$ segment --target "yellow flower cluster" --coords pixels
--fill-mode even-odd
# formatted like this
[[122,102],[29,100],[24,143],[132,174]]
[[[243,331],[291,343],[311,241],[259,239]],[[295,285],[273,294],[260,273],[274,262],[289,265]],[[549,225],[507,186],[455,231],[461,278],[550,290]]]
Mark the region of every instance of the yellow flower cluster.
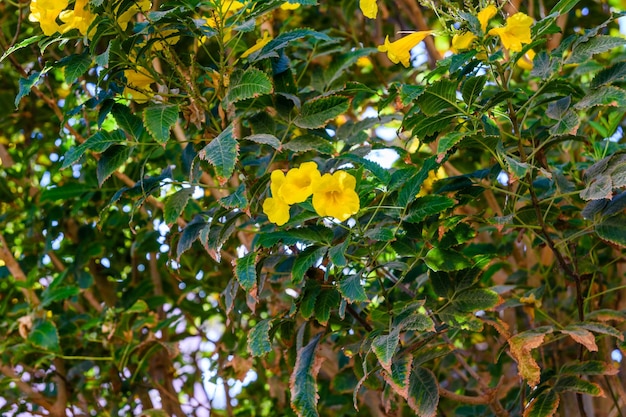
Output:
[[316,162],[305,162],[298,168],[290,169],[286,175],[280,170],[275,170],[271,173],[270,182],[270,188],[272,196],[266,199],[263,204],[263,211],[271,222],[281,226],[289,220],[289,209],[291,205],[305,201],[312,195],[312,202],[317,214],[323,217],[333,217],[341,221],[346,220],[359,211],[360,207],[359,197],[355,190],[356,180],[354,176],[341,170],[331,174],[327,173],[323,175],[319,172]]
[[[29,20],[33,22],[39,22],[42,30],[46,36],[50,36],[58,32],[63,33],[67,32],[73,29],[78,29],[82,35],[88,35],[88,29],[95,19],[96,15],[92,14],[89,9],[88,0],[77,0],[74,4],[74,8],[70,10],[65,10],[68,6],[69,0],[32,0],[30,4],[30,11]],[[63,23],[61,26],[57,22],[57,18]]]

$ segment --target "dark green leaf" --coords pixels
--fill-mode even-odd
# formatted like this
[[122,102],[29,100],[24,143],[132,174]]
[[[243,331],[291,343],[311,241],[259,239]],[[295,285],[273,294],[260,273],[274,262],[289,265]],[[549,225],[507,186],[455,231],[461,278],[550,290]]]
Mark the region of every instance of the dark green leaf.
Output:
[[417,366],[413,366],[410,377],[409,382],[408,404],[415,413],[420,417],[435,417],[439,400],[439,395],[437,379],[429,369]]
[[321,285],[316,281],[312,280],[308,280],[305,285],[304,293],[303,294],[300,305],[300,313],[304,319],[308,319],[314,315],[317,298],[321,291]]
[[46,320],[38,320],[32,328],[28,336],[28,340],[32,345],[45,350],[53,352],[60,352],[59,338],[56,326],[53,322]]
[[616,37],[601,35],[596,35],[585,42],[577,44],[574,48],[571,54],[565,61],[566,64],[578,64],[583,63],[588,60],[594,55],[600,53],[605,52],[623,45],[626,43],[626,39],[620,37]]
[[538,395],[529,405],[524,412],[523,417],[551,417],[555,414],[559,404],[559,397],[556,392],[551,389],[547,389]]
[[382,225],[381,227],[377,227],[369,229],[365,232],[364,237],[371,239],[375,241],[381,241],[388,242],[393,240],[395,236],[394,234],[394,230],[391,229],[389,225]]
[[291,405],[293,409],[299,417],[319,417],[317,410],[317,403],[318,399],[316,378],[321,364],[316,361],[315,352],[322,334],[323,333],[319,333],[311,339],[305,347],[298,349],[295,366],[290,378]]
[[569,362],[562,366],[559,372],[560,375],[614,375],[620,370],[616,366],[610,363],[596,360],[590,360],[592,361],[578,362]]
[[620,88],[613,86],[604,86],[592,91],[592,92],[579,101],[574,107],[580,110],[588,109],[597,106],[626,107],[626,91]]
[[297,29],[292,31],[282,33],[278,36],[266,44],[260,51],[249,56],[249,61],[255,61],[270,57],[278,57],[277,51],[287,46],[287,45],[295,40],[308,36],[318,39],[328,41],[333,40],[325,34],[309,29]]
[[180,216],[192,195],[195,189],[191,188],[183,188],[172,195],[168,198],[165,204],[164,211],[164,219],[166,224],[170,225],[176,222],[179,216]]
[[42,295],[41,306],[45,307],[51,304],[51,303],[67,299],[75,296],[79,294],[80,290],[77,286],[68,286],[54,287],[50,286],[44,291]]
[[19,78],[19,90],[14,102],[16,108],[20,104],[21,99],[29,94],[33,86],[35,86],[38,81],[43,74],[37,71],[32,72],[27,78]]
[[238,280],[240,285],[245,291],[250,292],[257,284],[256,261],[256,252],[250,252],[244,256],[236,259],[235,270],[235,274]]
[[281,146],[280,140],[273,135],[269,134],[253,134],[242,139],[247,140],[261,144],[266,144],[278,150]]
[[178,119],[179,111],[178,105],[159,105],[147,107],[144,111],[143,116],[144,125],[148,131],[159,144],[164,144],[169,140],[170,134],[170,130],[174,125]]
[[231,76],[227,92],[224,100],[223,105],[261,96],[273,92],[273,87],[272,82],[268,76],[262,71],[253,67],[251,67],[244,71],[235,71]]
[[295,138],[283,145],[283,149],[298,153],[305,152],[313,150],[323,154],[330,154],[334,153],[334,147],[330,142],[320,137],[312,135],[304,135]]
[[246,195],[246,189],[244,184],[241,184],[233,193],[227,196],[220,199],[219,202],[222,206],[227,208],[234,209],[232,208],[245,209],[248,205],[248,201]]
[[453,300],[453,306],[458,310],[464,312],[474,312],[480,310],[487,310],[493,308],[499,303],[500,299],[499,295],[495,291],[487,289],[473,289],[463,291],[457,294]]
[[288,231],[281,231],[266,233],[258,236],[258,245],[266,248],[271,247],[280,242],[286,245],[292,245],[299,242],[307,244],[321,243],[330,245],[333,238],[333,233],[329,228],[317,226],[310,226],[296,229],[292,229]]
[[455,200],[445,196],[432,194],[417,198],[415,202],[411,206],[403,220],[410,223],[417,223],[423,221],[428,217],[442,212],[449,208],[453,207],[456,203]]
[[329,249],[329,256],[330,260],[335,266],[342,267],[347,265],[347,261],[345,255],[347,248],[349,244],[349,239],[345,239],[341,244],[334,246]]
[[74,164],[83,156],[86,151],[91,150],[100,153],[106,151],[110,146],[123,143],[127,140],[122,131],[116,130],[109,132],[102,130],[95,133],[91,136],[83,143],[78,146],[72,147],[64,156],[63,164],[60,169],[64,169]]
[[438,160],[442,160],[447,152],[455,146],[464,138],[469,135],[468,132],[450,132],[439,138],[437,145]]
[[611,84],[615,82],[622,81],[626,80],[626,62],[619,62],[597,73],[592,82],[590,88],[595,89],[601,86]]
[[182,232],[177,246],[177,260],[179,260],[181,255],[192,246],[193,242],[198,238],[202,230],[206,228],[208,229],[208,225],[199,217],[196,217],[193,221],[188,224]]
[[446,79],[441,79],[430,86],[418,97],[417,102],[418,105],[424,114],[428,116],[434,116],[443,110],[456,108],[457,106],[456,92],[457,88],[457,81]]
[[428,251],[424,260],[427,266],[434,271],[455,271],[464,269],[472,266],[470,260],[460,253],[451,249],[445,249],[433,248]]
[[303,104],[300,113],[293,122],[299,127],[313,129],[324,127],[328,121],[344,113],[348,110],[350,103],[350,98],[336,95],[332,96],[322,97],[307,101]]
[[416,199],[419,192],[424,181],[428,178],[430,171],[437,169],[438,166],[435,160],[435,156],[432,156],[424,161],[423,165],[420,170],[409,179],[402,181],[402,187],[400,190],[398,198],[398,206],[405,207],[410,203]]
[[566,14],[571,10],[578,4],[580,0],[559,0],[556,5],[554,5],[552,9],[550,11],[549,15],[561,15]]
[[247,338],[247,347],[252,356],[261,356],[271,351],[271,345],[269,335],[271,324],[271,319],[266,319],[257,323],[250,331]]
[[292,282],[295,286],[300,283],[304,277],[304,275],[308,269],[312,266],[326,254],[327,248],[323,247],[313,246],[306,248],[303,252],[299,254],[294,263],[292,271]]
[[352,154],[346,154],[341,157],[357,163],[363,166],[369,171],[379,180],[386,185],[390,181],[391,175],[388,170],[382,167],[377,163],[368,159],[360,157],[356,155]]
[[557,392],[573,392],[585,394],[593,396],[604,396],[604,393],[600,386],[592,382],[584,380],[577,376],[571,375],[559,377],[553,389]]
[[36,35],[23,40],[12,46],[5,51],[0,58],[0,63],[6,59],[10,55],[17,50],[28,46],[41,40],[46,35]]
[[41,203],[48,201],[69,200],[73,198],[81,196],[88,192],[95,191],[94,187],[87,184],[73,182],[61,186],[50,188],[45,189],[41,194],[39,201]]
[[73,84],[76,80],[88,70],[92,62],[91,57],[87,54],[73,54],[65,58],[58,62],[64,67],[65,82],[69,85]]
[[199,152],[199,157],[211,163],[215,168],[220,184],[224,184],[233,173],[238,158],[239,148],[237,141],[233,136],[233,127],[230,125]]
[[626,247],[626,216],[622,215],[618,215],[604,219],[603,219],[601,223],[595,225],[595,233],[602,239],[622,247]]
[[97,164],[97,169],[96,174],[100,188],[106,180],[119,168],[124,164],[131,154],[132,148],[127,146],[115,145],[106,150],[101,156]]
[[315,306],[315,317],[317,321],[321,324],[325,326],[328,322],[332,311],[338,308],[341,300],[340,294],[338,292],[335,288],[330,288],[328,289],[322,289],[317,298]]
[[111,109],[111,113],[120,127],[136,141],[140,141],[145,132],[145,129],[142,120],[137,116],[131,112],[130,108],[118,103],[114,103]]
[[467,106],[471,107],[473,103],[477,100],[485,86],[487,79],[487,75],[481,75],[468,78],[463,84],[461,90],[463,99]]
[[391,362],[394,355],[399,344],[399,329],[397,329],[386,335],[378,335],[372,342],[372,349],[384,369],[391,373]]
[[356,275],[350,275],[341,279],[338,284],[339,290],[343,296],[349,303],[362,302],[368,301],[368,298],[365,292],[360,276],[355,274]]

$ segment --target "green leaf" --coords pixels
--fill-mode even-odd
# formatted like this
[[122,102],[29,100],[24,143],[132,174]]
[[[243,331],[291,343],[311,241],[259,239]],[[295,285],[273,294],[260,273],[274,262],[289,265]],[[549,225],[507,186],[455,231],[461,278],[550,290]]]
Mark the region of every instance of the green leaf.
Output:
[[235,274],[241,286],[246,292],[250,292],[257,284],[256,261],[256,252],[250,252],[244,256],[236,259],[235,268]]
[[290,378],[291,406],[294,411],[300,417],[319,417],[317,410],[317,404],[318,398],[316,378],[321,366],[321,361],[315,359],[315,351],[321,337],[322,333],[319,333],[311,339],[305,347],[298,349],[295,366]]
[[390,171],[382,167],[377,163],[368,159],[352,154],[347,154],[342,156],[342,158],[355,162],[361,165],[366,169],[372,173],[377,179],[386,184],[390,181],[391,177]]
[[427,331],[435,331],[435,327],[432,318],[426,315],[427,314],[419,313],[416,308],[407,316],[402,319],[398,325],[398,327],[404,330],[409,330],[422,332]]
[[414,136],[423,141],[428,143],[434,140],[434,136],[440,132],[448,130],[454,126],[459,116],[459,113],[446,110],[434,117],[428,117],[421,113],[417,114],[413,117],[409,118],[405,123],[405,129],[410,130]]
[[444,158],[446,153],[455,146],[469,134],[468,132],[450,132],[439,138],[437,145],[437,160],[440,161]]
[[186,206],[189,200],[194,192],[194,188],[188,187],[190,188],[184,188],[178,191],[174,194],[169,197],[166,202],[164,208],[164,220],[167,225],[171,225],[176,222],[178,218],[181,214]]
[[418,223],[433,215],[438,214],[450,208],[455,206],[456,202],[454,199],[440,195],[432,194],[417,198],[415,202],[410,207],[406,215],[403,220],[410,223]]
[[419,171],[408,179],[401,181],[402,187],[399,192],[398,199],[398,207],[405,207],[410,203],[416,199],[419,192],[424,181],[428,178],[430,171],[437,169],[438,165],[435,160],[435,156],[432,156],[424,161],[423,165]]
[[114,103],[111,109],[111,113],[120,127],[136,141],[140,141],[145,133],[145,129],[141,118],[132,113],[131,108],[118,103]]
[[391,373],[385,372],[382,373],[385,380],[393,389],[398,394],[404,398],[408,399],[410,376],[413,361],[413,357],[410,355],[403,355],[394,359],[391,364]]
[[469,77],[463,84],[461,89],[463,100],[467,104],[468,108],[471,107],[474,102],[476,102],[480,95],[483,90],[487,80],[487,76],[485,75]]
[[626,44],[626,40],[620,37],[616,37],[601,35],[597,35],[590,38],[588,41],[575,45],[571,54],[565,61],[566,64],[578,64],[583,63],[591,59],[593,55],[611,50]]
[[324,72],[325,84],[329,86],[342,75],[345,71],[347,69],[357,62],[359,58],[367,56],[377,52],[377,48],[362,48],[353,50],[342,55],[337,56]]
[[115,145],[106,150],[98,161],[97,166],[96,174],[99,186],[102,187],[103,183],[119,168],[121,167],[130,156],[132,151],[131,147],[119,145]]
[[303,135],[297,137],[285,144],[283,144],[283,149],[298,153],[306,152],[313,150],[323,154],[330,154],[334,153],[334,147],[329,141],[317,136],[311,135]]
[[326,254],[327,248],[323,247],[313,246],[306,248],[303,252],[299,254],[294,263],[292,270],[292,282],[295,286],[300,283],[304,277],[304,275],[308,269],[312,266]]
[[53,287],[51,286],[46,288],[42,294],[41,306],[45,307],[51,304],[51,303],[67,299],[75,296],[79,294],[80,290],[77,286],[71,286]]
[[583,328],[592,332],[611,336],[616,338],[621,341],[624,341],[624,335],[620,331],[613,327],[602,323],[590,322],[591,321],[586,321],[581,323],[577,323],[576,326]]
[[235,71],[230,78],[229,85],[223,104],[225,106],[230,103],[235,103],[239,101],[258,97],[273,92],[273,87],[271,79],[262,71],[253,67],[249,67],[246,71]]
[[198,216],[191,221],[183,230],[179,239],[177,246],[177,260],[179,260],[181,255],[191,247],[193,243],[199,236],[202,230],[210,228],[202,218]]
[[219,202],[223,207],[233,209],[233,208],[244,209],[248,206],[248,201],[246,195],[246,189],[244,184],[242,183],[233,193],[227,196],[220,199]]
[[37,71],[33,71],[27,78],[19,78],[19,90],[14,102],[16,108],[17,108],[22,98],[28,95],[35,84],[36,85],[43,73]]
[[178,119],[179,111],[178,105],[158,105],[145,108],[143,115],[144,126],[157,142],[164,145],[170,138],[170,130],[175,124]]
[[278,57],[277,51],[286,47],[289,43],[307,36],[314,37],[312,38],[328,41],[332,41],[332,38],[325,34],[309,29],[298,29],[291,31],[282,33],[267,44],[257,53],[251,54],[247,59],[252,62],[271,57]]
[[596,360],[590,360],[592,361],[578,362],[570,362],[562,366],[558,373],[561,375],[616,375],[620,369],[613,364]]
[[626,80],[626,62],[622,61],[602,70],[596,74],[592,81],[590,85],[591,89],[596,89],[601,86],[611,84],[615,82],[622,81]]
[[219,181],[221,185],[225,184],[228,179],[232,175],[238,158],[239,148],[238,144],[233,135],[233,128],[231,124],[229,126],[200,151],[198,155],[201,159],[206,160],[214,166]]
[[339,290],[343,296],[349,303],[362,302],[368,301],[368,298],[363,286],[361,283],[361,278],[359,275],[355,274],[343,278],[339,281],[338,286]]
[[45,350],[58,353],[61,351],[59,342],[59,338],[56,326],[53,322],[46,320],[38,320],[32,328],[28,336],[28,340],[32,345]]
[[67,84],[71,85],[81,76],[88,70],[91,65],[92,61],[91,57],[87,54],[73,54],[67,57],[66,57],[59,61],[59,64],[63,66],[64,70],[65,80]]
[[247,348],[252,356],[261,356],[267,353],[271,352],[271,344],[269,334],[271,323],[271,319],[266,319],[257,323],[249,332],[247,338]]
[[293,121],[299,127],[313,129],[324,127],[328,121],[344,113],[348,110],[350,103],[350,99],[344,96],[334,95],[314,99],[307,101],[302,105],[300,113]]
[[269,134],[253,134],[242,139],[244,140],[248,140],[256,143],[269,145],[275,149],[280,149],[281,143],[278,138],[273,135]]
[[578,4],[580,0],[559,0],[556,5],[554,5],[549,14],[550,15],[562,15],[567,13],[571,10]]
[[474,289],[470,290],[465,290],[457,294],[453,300],[453,306],[458,310],[464,312],[474,312],[480,310],[487,310],[493,308],[499,303],[500,299],[499,295],[495,291],[488,289]]
[[626,247],[626,216],[622,214],[622,215],[615,216],[603,219],[601,223],[595,225],[595,233],[602,239],[622,247]]
[[430,86],[418,97],[417,102],[418,105],[424,114],[428,116],[434,116],[443,110],[448,109],[452,109],[457,107],[456,90],[457,92],[457,81],[446,79],[441,79]]
[[110,132],[100,130],[91,136],[83,143],[78,146],[72,148],[66,152],[61,169],[64,169],[76,163],[84,154],[88,150],[100,153],[106,151],[111,145],[121,144],[126,141],[126,138],[121,130],[117,130]]
[[395,236],[393,231],[388,224],[386,225],[381,225],[381,227],[377,227],[369,229],[364,233],[364,237],[371,239],[375,241],[381,241],[388,242],[393,240]]
[[314,315],[317,298],[321,291],[321,285],[317,281],[311,280],[307,280],[302,298],[300,304],[300,313],[304,319],[308,319]]
[[343,267],[347,265],[347,260],[345,256],[346,251],[350,241],[349,239],[345,239],[341,244],[334,246],[329,249],[329,259],[334,265],[339,267]]
[[572,110],[568,110],[563,116],[562,118],[558,120],[556,124],[549,129],[550,134],[554,136],[573,135],[577,133],[580,122],[578,117],[576,113]]
[[580,377],[572,375],[559,377],[553,388],[555,392],[573,392],[595,396],[604,396],[604,393],[600,386],[595,383],[581,379]]
[[321,324],[325,326],[329,321],[332,310],[337,309],[341,300],[341,298],[339,294],[335,288],[330,288],[328,289],[322,289],[317,298],[315,306],[315,317],[317,321]]
[[409,380],[408,404],[415,413],[420,417],[435,417],[439,400],[439,393],[437,380],[432,371],[423,367],[413,366]]
[[460,253],[451,249],[446,249],[432,248],[425,256],[424,261],[429,268],[434,271],[455,271],[465,269],[471,267],[472,265],[470,260]]
[[389,372],[391,372],[391,362],[394,355],[399,344],[399,329],[395,329],[395,330],[386,335],[378,335],[372,342],[372,349],[379,361],[382,367]]
[[23,40],[12,46],[5,51],[0,58],[0,63],[6,59],[10,55],[14,52],[20,49],[28,46],[32,44],[37,42],[46,37],[45,35],[36,35]]
[[559,405],[559,397],[556,392],[551,389],[547,389],[539,394],[527,407],[524,412],[523,417],[551,417],[555,415]]
[[290,230],[288,231],[281,231],[266,233],[258,236],[258,245],[267,248],[271,247],[280,242],[286,245],[292,245],[300,242],[306,244],[310,244],[321,243],[329,245],[333,238],[333,234],[332,230],[326,227],[314,225]]
[[601,106],[622,107],[626,106],[626,91],[620,88],[613,86],[603,86],[587,95],[577,103],[575,104],[574,108],[581,110],[588,109],[597,106]]
[[41,194],[39,201],[41,203],[48,201],[69,200],[73,198],[81,196],[88,192],[96,191],[92,186],[87,184],[81,183],[73,183],[75,182],[59,186],[45,189]]

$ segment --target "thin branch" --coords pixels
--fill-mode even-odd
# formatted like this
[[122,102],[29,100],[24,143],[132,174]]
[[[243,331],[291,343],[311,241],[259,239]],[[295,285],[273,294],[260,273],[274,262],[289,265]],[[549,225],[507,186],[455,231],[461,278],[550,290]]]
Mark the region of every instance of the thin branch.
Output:
[[[0,232],[0,258],[7,267],[9,271],[18,282],[27,283],[27,278],[24,272],[18,262],[9,248],[4,236]],[[36,306],[40,304],[40,300],[35,293],[32,288],[26,288],[22,287],[20,289],[31,306]]]

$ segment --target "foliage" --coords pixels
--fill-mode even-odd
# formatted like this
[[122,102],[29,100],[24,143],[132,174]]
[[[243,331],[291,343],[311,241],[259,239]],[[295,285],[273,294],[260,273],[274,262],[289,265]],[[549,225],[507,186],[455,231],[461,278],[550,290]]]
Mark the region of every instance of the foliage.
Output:
[[615,415],[626,407],[626,396],[615,358],[625,350],[626,157],[623,125],[626,108],[625,38],[618,32],[619,5],[583,1],[487,3],[345,0],[340,1],[222,0],[157,1],[137,0],[33,0],[0,3],[0,223],[0,412],[4,414],[80,415],[369,416],[493,415],[498,416]]

